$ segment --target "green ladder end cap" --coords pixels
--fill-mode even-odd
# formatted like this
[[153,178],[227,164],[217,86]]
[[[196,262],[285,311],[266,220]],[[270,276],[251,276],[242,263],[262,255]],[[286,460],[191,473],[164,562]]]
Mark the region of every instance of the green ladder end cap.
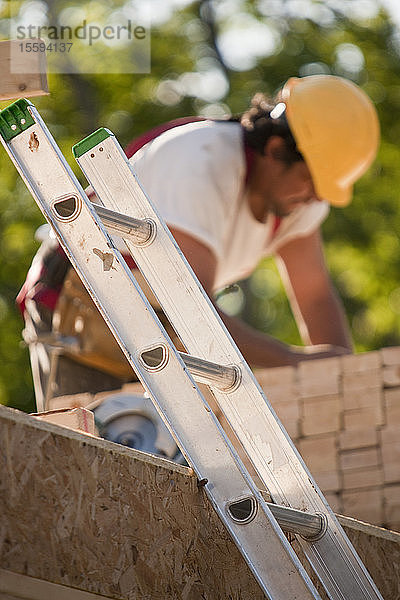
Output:
[[0,111],[0,134],[6,142],[8,142],[35,123],[35,122],[28,108],[34,105],[25,99],[19,99]]
[[72,151],[75,158],[79,158],[80,157],[87,152],[109,137],[113,135],[108,129],[104,128],[100,128],[76,144],[72,147]]

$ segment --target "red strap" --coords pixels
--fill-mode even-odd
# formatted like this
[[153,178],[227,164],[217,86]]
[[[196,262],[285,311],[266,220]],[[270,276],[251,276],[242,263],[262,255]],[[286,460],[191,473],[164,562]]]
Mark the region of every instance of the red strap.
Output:
[[[35,260],[29,269],[24,283],[16,298],[16,302],[22,314],[24,313],[25,305],[27,298],[33,299],[37,302],[41,303],[52,311],[54,311],[61,290],[62,284],[51,287],[45,282],[46,276],[46,267],[43,261]],[[58,245],[55,249],[54,252],[60,255],[60,259],[68,260],[62,248]]]
[[182,117],[160,125],[155,127],[132,140],[125,149],[125,153],[129,159],[140,149],[149,142],[153,140],[165,132],[176,127],[194,122],[204,121],[206,119],[202,117]]
[[272,230],[272,238],[276,234],[282,222],[282,218],[278,216],[275,216],[274,218],[274,222]]

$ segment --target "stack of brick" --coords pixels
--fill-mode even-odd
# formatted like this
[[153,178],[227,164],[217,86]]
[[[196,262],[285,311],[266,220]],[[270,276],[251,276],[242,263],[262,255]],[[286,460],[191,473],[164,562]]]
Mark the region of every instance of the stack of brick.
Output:
[[274,409],[303,457],[307,465],[335,512],[400,531],[400,348],[395,347],[373,352],[349,356],[304,362],[297,367],[283,367],[257,371],[256,375]]

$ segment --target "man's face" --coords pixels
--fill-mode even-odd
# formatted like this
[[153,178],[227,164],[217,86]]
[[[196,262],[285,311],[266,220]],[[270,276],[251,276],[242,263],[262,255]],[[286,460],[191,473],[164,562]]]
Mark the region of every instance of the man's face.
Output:
[[307,204],[313,201],[319,200],[315,191],[312,178],[309,170],[307,166],[304,162],[300,161],[294,163],[289,166],[283,163],[279,166],[275,168],[274,174],[270,180],[265,182],[263,194],[266,210],[280,217],[284,217],[290,215],[295,209],[301,205]]
[[265,156],[258,157],[251,182],[249,201],[253,214],[258,221],[265,222],[271,213],[279,217],[286,217],[301,205],[320,200],[315,191],[311,174],[305,162],[300,161],[287,165],[279,156],[282,142],[281,138],[271,138],[270,144],[266,146]]

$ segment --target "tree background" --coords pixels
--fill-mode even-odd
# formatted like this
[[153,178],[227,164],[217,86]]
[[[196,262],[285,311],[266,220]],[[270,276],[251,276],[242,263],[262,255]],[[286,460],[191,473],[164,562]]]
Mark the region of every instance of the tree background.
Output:
[[[180,116],[201,115],[218,118],[245,111],[253,94],[259,90],[272,96],[290,76],[327,73],[344,76],[362,86],[376,104],[381,124],[382,140],[377,162],[356,186],[353,203],[344,210],[332,208],[323,228],[327,260],[334,281],[343,299],[351,326],[357,351],[367,351],[390,345],[400,345],[400,247],[399,242],[400,220],[399,202],[400,126],[400,32],[377,0],[257,0],[146,0],[151,12],[151,72],[139,74],[122,73],[117,55],[108,74],[101,73],[102,60],[107,56],[107,48],[99,52],[99,73],[49,73],[50,96],[37,98],[34,102],[79,179],[85,183],[72,159],[71,146],[101,125],[110,128],[123,145],[150,127]],[[38,244],[34,237],[35,230],[44,219],[6,154],[1,151],[0,159],[0,402],[27,411],[34,410],[33,393],[27,348],[21,342],[22,319],[15,306],[15,299]],[[299,343],[299,338],[273,260],[263,260],[253,276],[219,297],[226,310],[239,315],[256,327],[290,343]],[[74,7],[74,1],[29,0],[25,2],[11,1],[0,3],[0,34],[7,40],[7,19],[30,10],[40,10],[47,22],[55,23],[64,9]],[[97,11],[105,10],[106,3],[92,1],[78,4],[90,20]],[[112,4],[117,10],[132,9],[141,2],[115,0]]]

